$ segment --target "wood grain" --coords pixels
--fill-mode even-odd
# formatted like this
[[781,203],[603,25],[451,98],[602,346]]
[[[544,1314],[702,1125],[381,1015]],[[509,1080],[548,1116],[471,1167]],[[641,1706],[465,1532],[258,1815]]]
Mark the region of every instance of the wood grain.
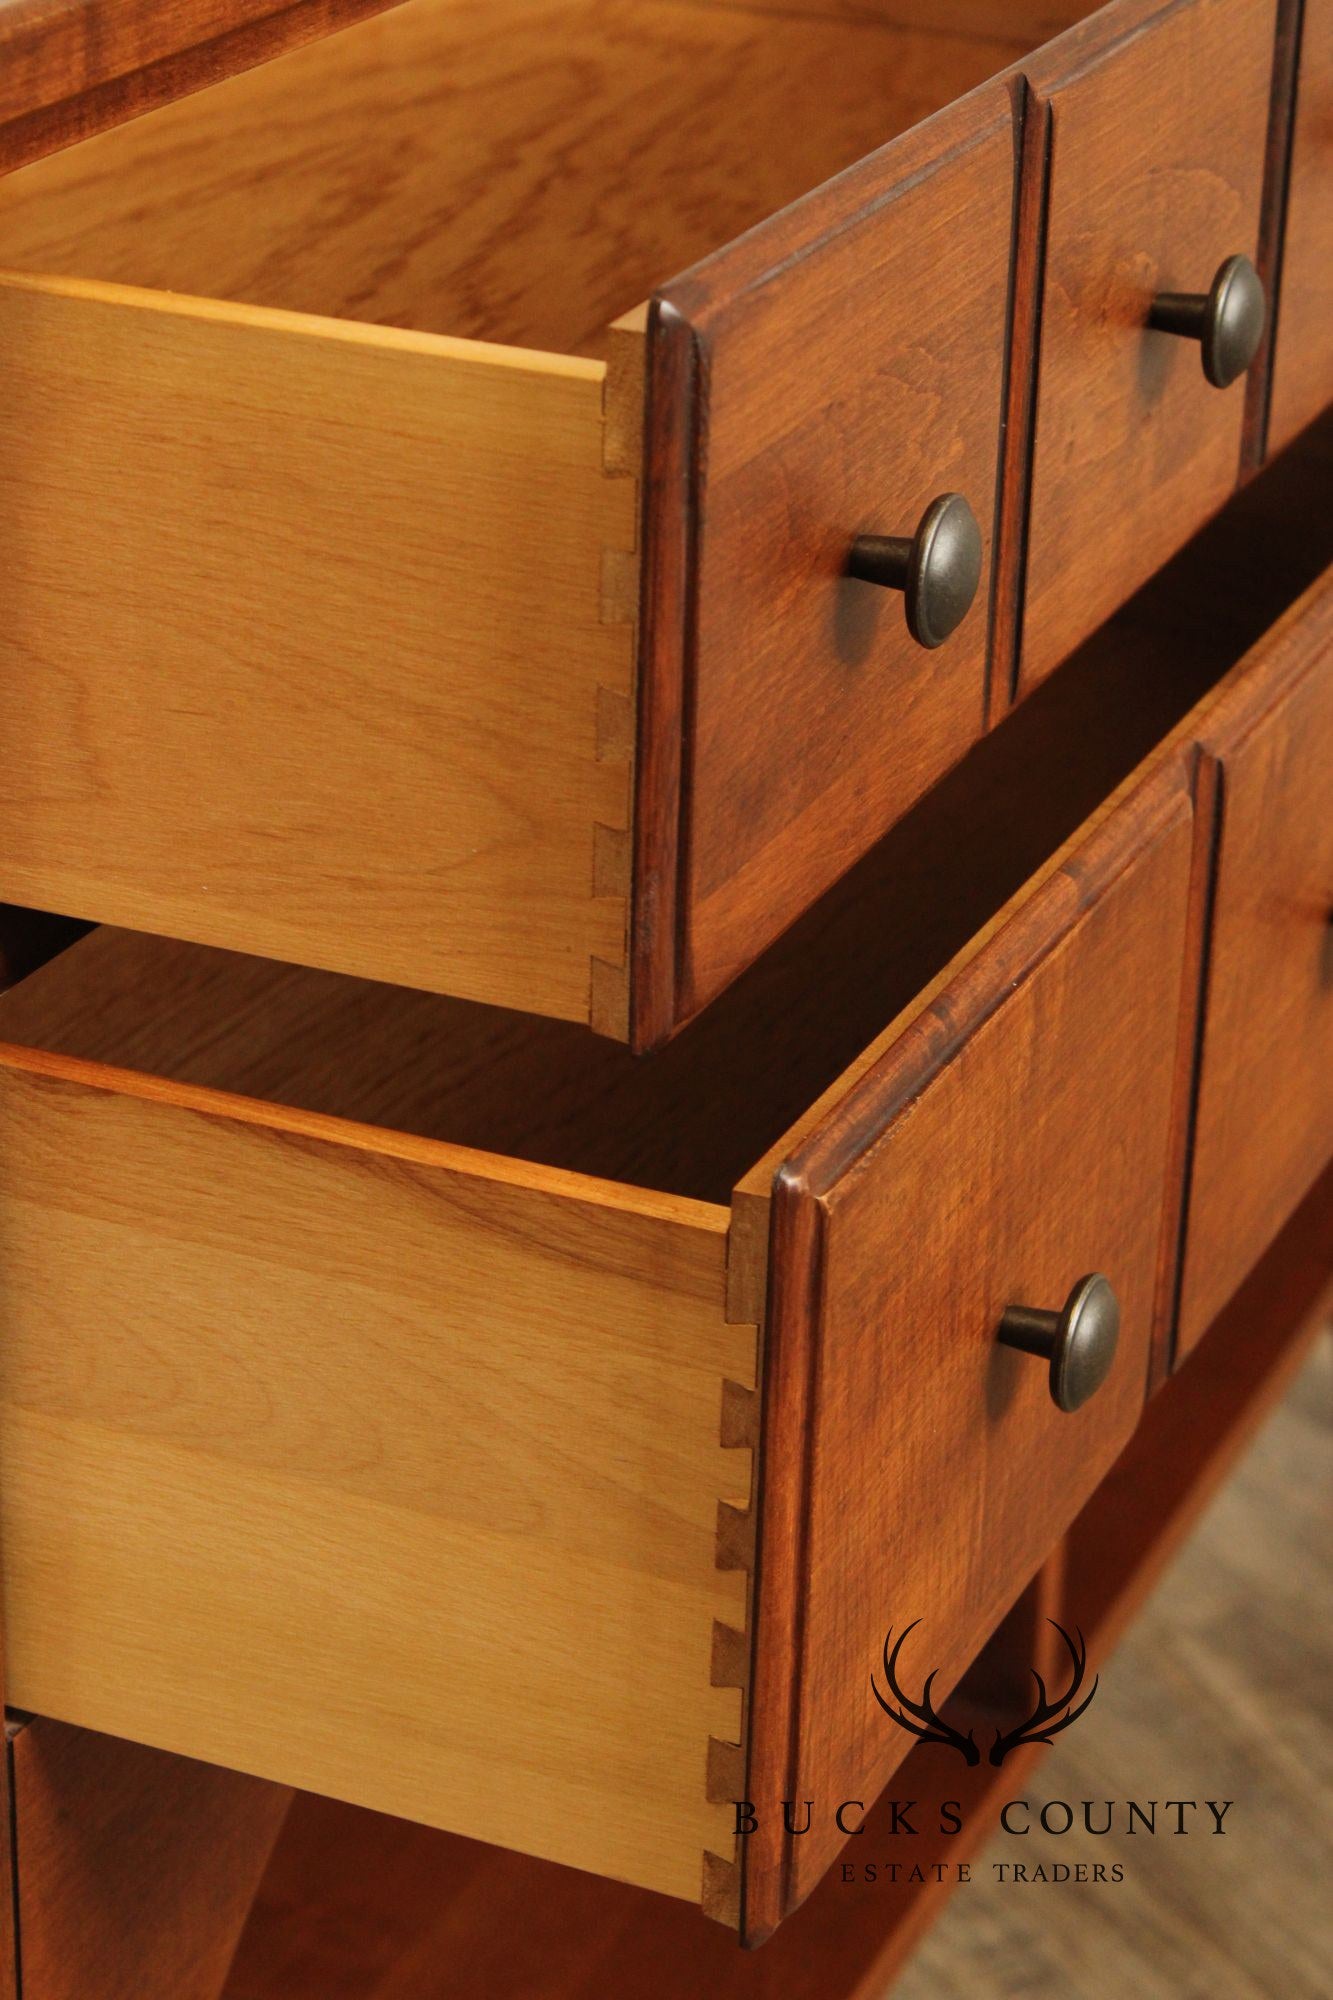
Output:
[[1068,1541],[1067,1607],[1077,1620],[1098,1633],[1098,1655],[1109,1653],[1272,1406],[1289,1385],[1333,1304],[1333,1172],[1325,1172],[1196,1343],[1188,1366],[1179,1370],[1149,1406],[1136,1435],[1071,1529]]
[[[436,2000],[446,1967],[451,2000],[540,1989],[544,2000],[599,2000],[612,1991],[643,2000],[878,2000],[948,1896],[948,1884],[845,1883],[836,1868],[761,1952],[743,1953],[680,1904],[530,1859],[319,1800],[298,1800],[243,1939],[224,2000]],[[1185,1369],[1147,1411],[1134,1438],[1078,1518],[1064,1547],[987,1646],[964,1684],[1007,1712],[1026,1694],[1034,1619],[1051,1614],[1079,1621],[1103,1662],[1307,1352],[1318,1302],[1333,1273],[1329,1191],[1304,1206]],[[948,1794],[961,1802],[967,1832],[948,1842],[948,1859],[963,1858],[990,1826],[984,1793],[998,1781],[999,1798],[1023,1795],[1033,1766],[1011,1757],[1001,1769],[964,1770],[948,1754],[922,1747],[911,1752],[892,1791],[922,1802],[921,1821],[929,1826],[932,1802]],[[937,1937],[909,1979],[909,1990],[935,1995],[943,1968],[958,1994],[1001,1987],[1009,1957],[995,1964],[992,1917],[976,1920],[976,1946],[962,1965]],[[870,1808],[866,1836],[849,1844],[849,1856],[892,1857],[889,1801]],[[1029,1936],[1082,1938],[1086,1915],[1063,1917],[1044,1906],[1026,1925]],[[1094,1785],[1070,1789],[1068,1751],[1056,1751],[1041,1796],[1094,1796]],[[1225,1640],[1206,1655],[1214,1671],[1236,1655],[1230,1599],[1246,1578],[1227,1574]],[[1101,1701],[1125,1691],[1130,1666],[1118,1655]],[[1156,1622],[1178,1628],[1180,1593],[1177,1582]],[[1079,1992],[1104,1993],[1107,1959],[1100,1958]],[[1086,1743],[1107,1711],[1100,1705],[1067,1744]],[[1024,1976],[1060,1956],[1025,1951]],[[1147,1703],[1152,1741],[1160,1740],[1160,1704]],[[1289,1895],[1289,1882],[1274,1868],[1268,1894]],[[1263,1646],[1255,1679],[1272,1680]],[[1146,1694],[1156,1684],[1141,1672],[1133,1683]],[[1221,1945],[1231,1937],[1234,1915],[1220,1930]]]
[[416,0],[12,175],[0,189],[0,263],[563,351],[600,350],[606,326],[670,278],[999,70],[1027,45],[998,25],[989,37],[941,34],[908,18],[883,23],[725,10],[664,0],[504,0],[502,33],[489,0]]
[[12,1788],[17,1863],[14,1881],[23,1994],[33,2000],[217,2000],[292,1795],[285,1788],[40,1717],[11,1718],[6,1731],[6,1756]]
[[[12,1701],[60,1719],[416,1818],[699,1901],[703,1851],[726,1852],[731,1815],[705,1800],[706,1743],[739,1735],[739,1690],[709,1686],[715,1621],[744,1626],[746,1577],[715,1568],[718,1503],[748,1504],[750,1452],[721,1446],[723,1380],[753,1385],[754,1332],[724,1323],[725,1212],[37,1053],[8,1049],[0,1078],[4,1149],[0,1215],[7,1330],[0,1370],[5,1613]],[[43,974],[78,970],[79,946]]]
[[605,701],[629,698],[633,626],[603,620],[604,555],[634,547],[636,480],[606,471],[602,365],[79,282],[13,277],[0,281],[0,352],[8,385],[0,427],[8,610],[0,643],[10,726],[28,747],[0,798],[0,895],[17,902],[587,1021],[593,960],[624,962],[625,895],[596,893],[594,828],[628,825],[629,745],[608,757],[597,736]]
[[1038,101],[1052,117],[1050,191],[1024,621],[1017,691],[1026,693],[1218,508],[1237,482],[1244,387],[1218,393],[1203,378],[1197,344],[1145,328],[1150,301],[1159,290],[1205,292],[1222,258],[1236,251],[1256,255],[1275,24],[1274,0],[1177,0],[1104,12],[1097,19],[1101,48],[1084,32],[1034,58],[1026,69]]
[[1182,1352],[1195,1344],[1333,1153],[1333,818],[1327,809],[1333,761],[1333,570],[1254,655],[1235,689],[1212,709],[1201,735],[1204,754],[1217,766],[1216,871],[1179,1331]]
[[1245,379],[1240,478],[1249,479],[1265,459],[1268,451],[1268,426],[1272,387],[1275,325],[1281,306],[1283,247],[1288,202],[1300,29],[1304,0],[1277,0],[1260,223],[1254,262],[1264,288],[1268,309],[1258,350]]
[[233,0],[0,0],[0,168],[19,164],[135,114],[354,21],[394,0]]
[[[685,458],[678,476],[650,485],[646,532],[652,627],[642,663],[645,742],[685,719],[679,766],[663,756],[640,768],[638,869],[654,886],[635,906],[636,963],[659,968],[652,991],[640,980],[637,1041],[651,1044],[698,1010],[878,838],[982,732],[985,712],[987,592],[950,643],[928,654],[907,635],[900,596],[845,577],[847,554],[856,532],[910,533],[933,496],[955,488],[969,493],[991,555],[1012,219],[1013,130],[1009,96],[1001,89],[972,98],[663,290],[650,353],[651,435],[672,434]],[[692,537],[681,546],[681,487]]]
[[[765,1385],[770,1432],[783,1429],[783,1396],[810,1440],[805,1468],[764,1478],[753,1728],[788,1764],[778,1795],[874,1796],[902,1756],[872,1701],[868,1678],[888,1626],[926,1618],[928,1660],[950,1686],[1124,1443],[1144,1397],[1166,1173],[1192,845],[1185,767],[1174,756],[1100,820],[972,956],[884,1035],[878,1059],[831,1093],[808,1133],[797,1132],[779,1178]],[[1121,1348],[1109,1383],[1077,1418],[1053,1410],[1041,1366],[995,1346],[995,1327],[1009,1302],[1059,1304],[1081,1272],[1102,1269],[1113,1279],[1124,1310]],[[841,1842],[828,1827],[793,1842],[786,1858],[751,1843],[761,1932],[810,1891]]]
[[1273,384],[1269,424],[1269,448],[1278,449],[1321,412],[1333,397],[1333,192],[1333,0],[1304,0],[1282,269],[1282,290],[1275,331]]
[[[680,1904],[506,1852],[321,1801],[298,1800],[238,1953],[223,2000],[436,2000],[447,1965],[450,2000],[479,2000],[540,1991],[544,2000],[600,2000],[609,1992],[633,1994],[635,2000],[833,2000],[882,1994],[886,1946],[933,1913],[936,1892],[904,1882],[844,1882],[834,1874],[761,1953],[749,1953]],[[1008,1790],[1030,1761],[1012,1757],[1004,1768],[962,1772],[928,1748],[910,1755],[903,1778],[918,1805],[923,1837],[912,1845],[924,1866],[966,1857],[988,1829],[999,1781]],[[966,1719],[994,1718],[993,1700],[1027,1673],[1036,1591],[989,1641],[975,1674]],[[891,1813],[883,1807],[870,1810],[855,1851],[882,1862],[892,1850]],[[962,1837],[931,1836],[944,1798],[957,1800],[967,1826]]]
[[85,940],[78,980],[35,973],[4,1000],[8,1038],[418,1135],[724,1205],[758,1159],[774,1153],[788,1131],[993,918],[1234,667],[1333,558],[1333,525],[1319,499],[1328,481],[1333,428],[1325,425],[1283,454],[1056,675],[1005,720],[761,960],[650,1063],[573,1025],[168,940],[110,935]]

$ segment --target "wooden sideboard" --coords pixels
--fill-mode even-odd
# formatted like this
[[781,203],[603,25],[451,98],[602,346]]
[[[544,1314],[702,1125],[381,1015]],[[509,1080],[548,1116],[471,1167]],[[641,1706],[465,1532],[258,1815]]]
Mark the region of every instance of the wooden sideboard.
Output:
[[[327,1796],[672,1899],[760,1944],[819,1892],[844,1832],[783,1833],[782,1799],[874,1799],[907,1754],[870,1684],[887,1630],[919,1620],[939,1693],[1026,1673],[1071,1535],[1092,1546],[1118,1467],[1188,1406],[1210,1478],[1272,1377],[1235,1304],[1266,1257],[1317,1265],[1333,1141],[1333,450],[1327,266],[1329,0],[953,0],[799,10],[755,0],[406,0],[402,5],[0,3],[0,454],[7,472],[0,666],[12,751],[0,789],[0,1283],[0,1541],[9,1699],[56,1731]],[[1119,1605],[1192,1500],[1189,1481],[1146,1524]],[[1275,1344],[1293,1353],[1317,1290],[1301,1279]]]

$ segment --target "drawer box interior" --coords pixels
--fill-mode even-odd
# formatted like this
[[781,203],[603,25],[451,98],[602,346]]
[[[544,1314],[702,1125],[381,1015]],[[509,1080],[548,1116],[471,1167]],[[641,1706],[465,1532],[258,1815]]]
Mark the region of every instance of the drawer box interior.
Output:
[[[1050,686],[1039,691],[783,943],[652,1064],[562,1024],[106,927],[72,946],[0,999],[0,1291],[0,1456],[10,1694],[21,1706],[699,1900],[735,1918],[728,1799],[739,1795],[765,1245],[752,1226],[766,1180],[891,1036],[887,1029],[1245,648],[1327,553],[1320,523],[1286,535],[1297,465],[1277,467]],[[1258,590],[1226,539],[1272,551]]]
[[[772,553],[709,638],[711,707],[666,723],[668,757],[692,770],[662,779],[689,831],[678,940],[653,929],[669,866],[634,860],[654,818],[638,694],[646,297],[1011,63],[1084,6],[906,6],[800,16],[781,8],[589,0],[412,0],[345,31],[15,171],[0,183],[0,458],[6,481],[7,611],[0,647],[9,729],[26,747],[0,796],[0,896],[22,904],[576,1021],[643,1046],[669,1035],[801,912],[980,731],[985,703],[986,605],[939,657],[909,642],[898,598],[840,575],[850,535],[911,525],[941,487],[971,485],[982,532],[991,537],[1011,222],[1012,108],[1000,84],[921,144],[949,184],[938,212],[913,154],[800,227],[892,214],[854,313],[842,267],[822,281],[844,304],[780,305],[773,363],[761,334],[713,383],[750,452],[755,398],[799,429],[780,454],[807,497],[787,523],[781,476],[756,468],[763,520],[739,489],[712,503],[721,578],[735,578],[732,538]],[[833,405],[845,393],[843,491],[811,497]],[[936,295],[936,337],[921,341],[916,295]],[[804,746],[796,765],[771,736],[776,713]],[[849,779],[847,749],[860,742],[874,773]],[[647,963],[631,966],[631,922]]]
[[379,16],[12,175],[0,191],[0,259],[5,265],[561,353],[604,357],[608,327],[663,283],[1000,70],[1092,6],[1049,0],[975,6],[944,15],[930,0],[804,15],[785,8],[678,0],[409,0]]

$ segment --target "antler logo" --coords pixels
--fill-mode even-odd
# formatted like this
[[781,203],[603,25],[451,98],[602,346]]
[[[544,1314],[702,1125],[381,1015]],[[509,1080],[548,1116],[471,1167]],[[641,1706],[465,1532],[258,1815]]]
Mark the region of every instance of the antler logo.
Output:
[[[1050,1701],[1042,1675],[1034,1668],[1030,1670],[1037,1689],[1037,1703],[1024,1721],[1007,1733],[997,1728],[989,1753],[989,1764],[999,1767],[1011,1752],[1024,1745],[1047,1743],[1084,1713],[1097,1691],[1099,1676],[1081,1701],[1077,1701],[1086,1672],[1086,1644],[1080,1630],[1076,1640],[1054,1620],[1049,1620],[1070,1654],[1071,1681],[1063,1696]],[[879,1705],[894,1722],[923,1743],[937,1743],[957,1750],[969,1766],[979,1765],[982,1755],[971,1729],[964,1735],[937,1713],[932,1704],[931,1691],[938,1669],[926,1676],[919,1703],[910,1699],[898,1682],[898,1662],[905,1641],[920,1619],[905,1627],[890,1651],[891,1627],[884,1642],[883,1671],[890,1700],[882,1693],[872,1673],[872,1690]]]

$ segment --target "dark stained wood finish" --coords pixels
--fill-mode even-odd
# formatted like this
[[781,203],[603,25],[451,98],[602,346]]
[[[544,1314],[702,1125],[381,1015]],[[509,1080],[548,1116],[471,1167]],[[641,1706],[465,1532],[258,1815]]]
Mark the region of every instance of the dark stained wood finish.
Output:
[[1197,1341],[1333,1153],[1333,644],[1333,570],[1261,646],[1233,689],[1210,714],[1201,738],[1205,756],[1217,767],[1216,870],[1179,1330],[1182,1354]]
[[[950,1686],[1096,1482],[1134,1425],[1145,1393],[1167,1172],[1192,854],[1188,765],[1172,754],[1073,843],[1035,885],[813,1111],[777,1178],[765,1390],[769,1439],[805,1438],[804,1469],[764,1477],[751,1758],[776,1797],[876,1793],[903,1754],[872,1700],[868,1678],[886,1627],[925,1617],[918,1656]],[[1041,1364],[996,1346],[995,1329],[1008,1302],[1059,1305],[1077,1276],[1099,1268],[1113,1279],[1125,1313],[1121,1347],[1110,1381],[1076,1417],[1054,1410]],[[783,1857],[761,1839],[750,1842],[747,1927],[759,1936],[809,1892],[838,1849],[835,1835],[808,1834]]]
[[282,1787],[45,1719],[19,1717],[8,1722],[6,1763],[13,1793],[19,1989],[24,2000],[216,2000],[292,1795]]
[[1283,280],[1275,333],[1274,369],[1269,426],[1269,449],[1278,449],[1323,410],[1333,396],[1333,0],[1304,0],[1283,259]]
[[[638,794],[635,1043],[648,1047],[699,1010],[859,856],[981,734],[986,709],[987,591],[950,642],[928,654],[907,635],[900,595],[845,578],[846,555],[857,532],[910,533],[931,497],[954,488],[969,494],[991,554],[1012,228],[1013,124],[1009,93],[998,87],[976,93],[669,285],[658,301],[650,359],[650,449],[657,457],[646,522],[648,591]],[[683,739],[678,766],[669,744],[679,716]]]
[[0,170],[10,169],[160,104],[267,60],[295,46],[397,4],[398,0],[249,0],[0,0]]
[[1275,0],[1131,0],[1033,59],[1027,69],[1039,104],[1051,119],[1049,204],[1023,633],[1016,688],[1026,694],[1220,506],[1237,480],[1245,393],[1240,383],[1219,393],[1203,377],[1196,343],[1145,328],[1152,297],[1161,290],[1205,291],[1225,255],[1257,250],[1275,28]]
[[1284,240],[1292,147],[1296,79],[1303,0],[1277,0],[1277,17],[1260,227],[1255,261],[1270,304],[1260,348],[1246,379],[1241,471],[1242,478],[1249,478],[1266,457],[1276,321],[1280,310]]
[[1108,1653],[1267,1414],[1294,1378],[1313,1339],[1325,1330],[1333,1295],[1333,1169],[1325,1172],[1206,1332],[1189,1361],[1151,1402],[1133,1438],[1066,1538],[1066,1610],[1095,1640],[1097,1656]]

